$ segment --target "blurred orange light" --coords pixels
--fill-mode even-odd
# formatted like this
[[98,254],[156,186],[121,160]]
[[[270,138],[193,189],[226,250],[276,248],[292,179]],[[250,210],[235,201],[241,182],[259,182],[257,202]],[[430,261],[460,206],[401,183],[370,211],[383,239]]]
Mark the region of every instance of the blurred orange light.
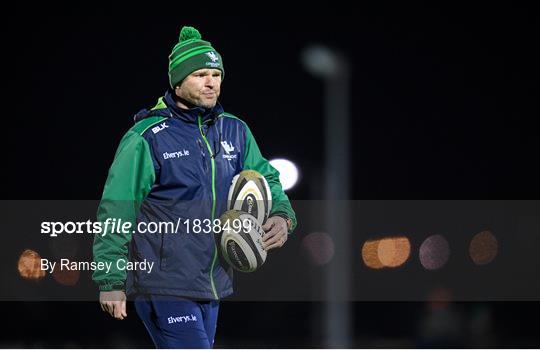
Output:
[[18,261],[18,270],[21,277],[25,279],[34,280],[38,280],[42,279],[45,275],[45,270],[41,270],[41,258],[39,254],[32,250],[28,249],[23,251]]
[[488,230],[479,233],[474,236],[470,244],[469,249],[469,253],[471,258],[476,265],[484,265],[490,263],[496,256],[498,252],[498,242],[494,235]]
[[402,236],[400,237],[388,237],[380,239],[366,241],[363,246],[362,251],[362,257],[366,266],[374,269],[389,268],[394,268],[402,265],[409,259],[411,248],[408,238]]
[[76,285],[79,279],[80,275],[80,271],[78,270],[67,270],[59,268],[58,269],[58,264],[57,264],[54,269],[53,274],[53,278],[59,283],[63,285],[69,286],[73,286]]
[[380,260],[378,252],[379,240],[369,240],[364,243],[362,250],[362,257],[365,265],[373,269],[380,269],[384,267],[384,266]]
[[379,241],[378,248],[378,256],[380,261],[384,266],[393,268],[398,267],[404,264],[408,259],[410,255],[411,248],[409,240],[405,237],[394,237],[392,238],[386,238]]

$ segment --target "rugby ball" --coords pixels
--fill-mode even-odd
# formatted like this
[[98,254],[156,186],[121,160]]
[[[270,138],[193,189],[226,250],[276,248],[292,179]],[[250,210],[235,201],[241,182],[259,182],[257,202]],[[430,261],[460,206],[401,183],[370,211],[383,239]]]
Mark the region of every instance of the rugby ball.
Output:
[[254,170],[245,170],[233,177],[229,190],[227,210],[241,210],[252,215],[258,220],[260,224],[264,224],[270,213],[272,204],[272,197],[269,186],[264,176]]
[[262,246],[262,238],[265,233],[257,219],[251,214],[238,210],[228,210],[220,218],[221,230],[220,245],[222,254],[226,261],[230,265],[236,270],[243,272],[252,272],[258,269],[266,261],[267,253]]

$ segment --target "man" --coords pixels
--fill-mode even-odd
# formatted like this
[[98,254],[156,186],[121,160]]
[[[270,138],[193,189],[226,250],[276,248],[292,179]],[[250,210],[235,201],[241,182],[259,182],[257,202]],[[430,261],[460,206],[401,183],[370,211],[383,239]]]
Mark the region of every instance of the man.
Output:
[[[295,214],[279,182],[279,174],[262,156],[250,130],[243,121],[225,112],[218,102],[224,71],[221,56],[193,27],[183,27],[178,41],[169,57],[169,76],[170,88],[152,110],[143,110],[135,116],[136,123],[125,135],[121,141],[108,175],[98,213],[98,220],[104,222],[131,223],[136,230],[141,223],[181,223],[175,233],[167,232],[145,233],[128,229],[96,235],[94,243],[94,261],[110,264],[110,270],[95,270],[93,278],[100,288],[100,301],[102,309],[121,321],[126,315],[126,293],[135,300],[135,306],[156,347],[177,348],[210,348],[213,344],[220,299],[232,294],[232,270],[220,257],[213,234],[194,233],[193,224],[194,219],[213,224],[226,209],[227,195],[232,178],[244,169],[254,169],[266,177],[273,195],[272,211],[263,228],[265,232],[263,243],[265,250],[282,247],[296,225]],[[128,259],[136,267],[127,271],[123,267]]]

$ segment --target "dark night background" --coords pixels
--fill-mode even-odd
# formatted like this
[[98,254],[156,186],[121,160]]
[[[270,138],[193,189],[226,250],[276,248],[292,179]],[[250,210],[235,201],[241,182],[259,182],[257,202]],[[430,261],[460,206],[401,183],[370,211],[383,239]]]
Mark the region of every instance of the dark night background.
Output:
[[[540,115],[538,105],[538,12],[525,6],[510,5],[467,7],[338,8],[314,13],[309,9],[292,11],[275,5],[271,8],[249,6],[250,13],[227,14],[217,9],[157,8],[122,11],[108,8],[32,9],[19,6],[3,15],[4,138],[3,199],[98,199],[117,145],[124,132],[131,127],[133,114],[143,107],[151,107],[167,87],[167,58],[183,25],[195,25],[223,56],[226,73],[220,100],[226,110],[248,122],[266,158],[285,157],[298,163],[302,173],[301,182],[287,194],[294,200],[323,199],[323,192],[311,184],[323,174],[323,82],[305,71],[300,60],[300,51],[310,44],[322,44],[341,50],[350,60],[352,68],[352,199],[538,199],[540,171],[538,130],[535,121]],[[461,302],[451,306],[463,319],[470,320],[477,310],[489,310],[492,322],[489,334],[483,338],[466,333],[442,343],[423,343],[418,332],[418,322],[427,306],[420,302],[359,302],[351,304],[353,312],[354,347],[539,347],[540,339],[537,330],[539,302]],[[2,302],[4,318],[0,347],[152,347],[150,340],[131,307],[129,319],[118,323],[101,312],[97,302]],[[226,302],[222,305],[215,347],[324,347],[320,303],[296,302]],[[295,241],[301,239],[301,227]]]

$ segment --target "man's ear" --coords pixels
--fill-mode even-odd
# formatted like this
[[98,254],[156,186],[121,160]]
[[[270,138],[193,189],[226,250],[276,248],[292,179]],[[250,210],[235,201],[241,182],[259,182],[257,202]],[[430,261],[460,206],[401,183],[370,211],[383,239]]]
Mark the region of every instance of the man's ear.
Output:
[[175,91],[175,95],[178,97],[180,97],[180,90],[181,86],[180,85],[176,85],[174,91]]

